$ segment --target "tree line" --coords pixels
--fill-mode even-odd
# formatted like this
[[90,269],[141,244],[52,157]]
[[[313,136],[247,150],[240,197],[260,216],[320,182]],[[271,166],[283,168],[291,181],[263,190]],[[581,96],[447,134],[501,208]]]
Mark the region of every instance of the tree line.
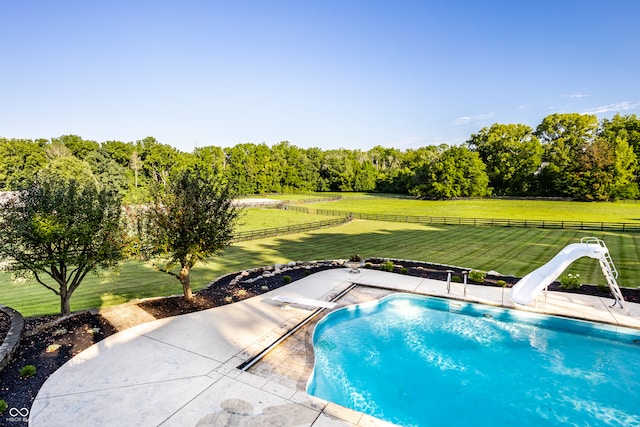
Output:
[[301,148],[284,141],[274,145],[245,143],[226,148],[214,146],[198,147],[190,153],[182,152],[151,137],[132,142],[112,141],[98,142],[71,135],[36,140],[0,138],[0,190],[19,190],[28,188],[37,172],[46,169],[96,182],[120,193],[126,204],[150,201],[152,188],[157,184],[166,184],[171,176],[179,171],[197,168],[230,184],[236,194],[255,194],[296,191],[366,191],[405,194],[421,198],[444,199],[460,197],[521,196],[567,197],[579,200],[601,200],[634,199],[639,197],[640,120],[634,115],[619,115],[599,121],[597,116],[568,113],[548,115],[536,128],[521,124],[495,124],[481,129],[460,146],[446,144],[405,150],[376,146],[369,150]]

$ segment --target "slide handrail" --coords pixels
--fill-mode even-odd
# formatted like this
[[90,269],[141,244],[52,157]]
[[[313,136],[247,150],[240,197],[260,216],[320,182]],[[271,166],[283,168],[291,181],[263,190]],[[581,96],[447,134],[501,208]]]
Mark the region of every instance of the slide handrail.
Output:
[[585,237],[581,239],[581,243],[586,244],[598,244],[604,249],[603,254],[605,264],[611,275],[614,279],[618,278],[619,274],[610,254],[608,248],[603,240],[595,237]]
[[523,277],[511,290],[511,297],[516,303],[526,305],[532,302],[538,294],[554,280],[573,262],[582,257],[588,257],[598,259],[600,266],[615,300],[623,307],[624,300],[616,280],[618,273],[604,241],[595,237],[583,237],[580,242],[568,245],[547,263]]

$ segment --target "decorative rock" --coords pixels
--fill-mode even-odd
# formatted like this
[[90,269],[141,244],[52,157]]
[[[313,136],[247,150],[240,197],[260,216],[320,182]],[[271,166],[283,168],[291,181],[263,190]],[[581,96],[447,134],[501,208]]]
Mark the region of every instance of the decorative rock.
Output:
[[2,342],[0,342],[0,371],[8,364],[11,357],[17,349],[24,329],[24,320],[20,313],[9,307],[0,304],[0,311],[1,311],[10,316],[10,329]]

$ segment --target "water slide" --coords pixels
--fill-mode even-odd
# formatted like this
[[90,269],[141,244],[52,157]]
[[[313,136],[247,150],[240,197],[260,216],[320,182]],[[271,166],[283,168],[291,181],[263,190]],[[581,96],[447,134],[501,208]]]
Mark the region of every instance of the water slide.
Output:
[[610,257],[608,249],[602,240],[595,238],[583,238],[581,242],[568,245],[548,262],[539,268],[523,277],[511,290],[511,297],[517,304],[529,305],[536,297],[541,292],[557,279],[568,266],[579,258],[588,257],[599,260],[600,265],[615,299],[622,307],[624,301],[616,280],[618,274]]

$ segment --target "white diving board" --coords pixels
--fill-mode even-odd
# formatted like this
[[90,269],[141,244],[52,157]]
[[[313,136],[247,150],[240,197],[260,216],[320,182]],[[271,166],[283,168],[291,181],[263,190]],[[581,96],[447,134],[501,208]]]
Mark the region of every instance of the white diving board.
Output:
[[298,297],[286,295],[277,295],[271,298],[273,301],[284,304],[292,304],[313,307],[332,309],[338,304],[334,302],[323,301],[309,298]]

